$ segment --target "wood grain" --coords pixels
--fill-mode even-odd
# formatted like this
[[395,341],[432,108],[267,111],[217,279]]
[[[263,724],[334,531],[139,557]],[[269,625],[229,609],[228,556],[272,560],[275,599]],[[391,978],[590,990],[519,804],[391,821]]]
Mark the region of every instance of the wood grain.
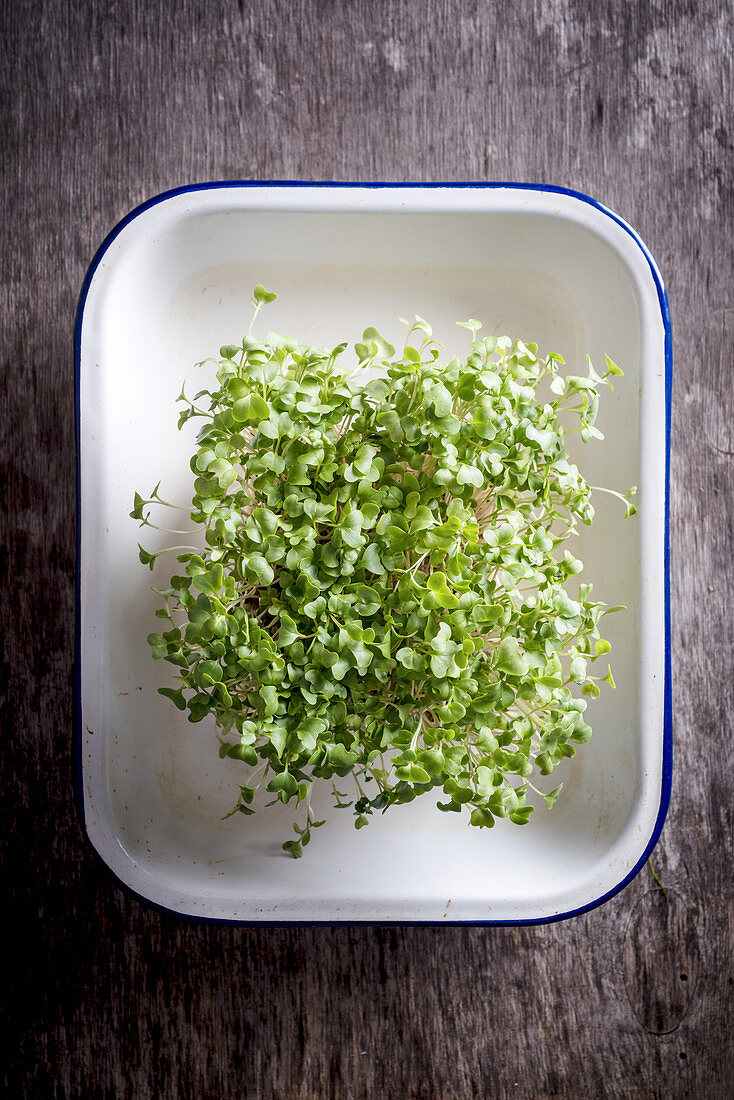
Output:
[[[714,1098],[731,1096],[732,926],[733,492],[732,10],[723,0],[583,3],[575,0],[336,3],[332,0],[45,2],[7,0],[2,9],[3,84],[2,373],[0,388],[3,547],[2,778],[6,809],[3,860],[16,930],[7,947],[4,1034],[11,1039],[5,1095],[35,1098],[405,1098]],[[670,815],[654,864],[669,893],[666,904],[647,871],[603,908],[563,924],[521,929],[443,928],[230,928],[187,923],[148,909],[116,888],[89,850],[74,814],[71,765],[74,520],[72,313],[84,271],[100,239],[133,204],[168,187],[194,181],[240,177],[371,180],[507,180],[551,182],[581,189],[613,207],[636,226],[660,263],[671,294],[675,348],[671,518],[676,769]]]

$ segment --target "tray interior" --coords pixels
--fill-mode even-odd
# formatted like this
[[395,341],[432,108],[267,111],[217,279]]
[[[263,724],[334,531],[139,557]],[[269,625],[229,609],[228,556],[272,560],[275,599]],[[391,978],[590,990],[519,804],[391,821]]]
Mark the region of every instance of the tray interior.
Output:
[[[625,876],[649,839],[660,791],[662,592],[662,555],[653,570],[642,567],[649,540],[644,508],[662,509],[661,472],[643,472],[643,417],[662,393],[662,365],[650,364],[641,297],[625,259],[591,228],[545,209],[451,213],[276,211],[171,202],[145,212],[116,238],[95,274],[83,321],[81,355],[81,597],[84,802],[89,834],[119,875],[146,897],[183,912],[240,919],[533,919],[577,908],[604,894]],[[325,783],[314,804],[326,821],[299,862],[286,857],[279,845],[291,836],[292,808],[276,806],[248,818],[220,819],[233,803],[244,765],[218,758],[216,730],[208,723],[192,725],[155,691],[168,682],[170,665],[152,662],[145,637],[155,626],[152,584],[163,585],[176,565],[172,554],[150,573],[137,562],[138,539],[150,550],[168,544],[127,517],[135,489],[145,493],[160,479],[164,497],[185,504],[190,498],[193,425],[178,432],[176,397],[184,380],[191,395],[209,382],[211,368],[193,366],[225,343],[236,342],[249,326],[251,288],[260,281],[280,297],[260,315],[258,332],[273,330],[313,343],[353,342],[371,324],[396,343],[401,337],[400,316],[423,315],[451,353],[466,351],[470,335],[454,323],[471,316],[484,320],[483,334],[518,336],[565,355],[569,372],[585,374],[584,353],[601,363],[608,352],[626,371],[613,392],[603,392],[598,424],[606,439],[574,450],[590,482],[623,490],[638,483],[641,518],[623,522],[623,507],[614,498],[597,493],[597,521],[574,546],[597,597],[629,609],[604,621],[618,690],[605,690],[586,712],[595,736],[558,773],[566,787],[554,811],[537,810],[528,828],[499,823],[493,831],[469,829],[465,816],[440,814],[431,795],[376,819],[356,833],[349,811],[334,810]]]

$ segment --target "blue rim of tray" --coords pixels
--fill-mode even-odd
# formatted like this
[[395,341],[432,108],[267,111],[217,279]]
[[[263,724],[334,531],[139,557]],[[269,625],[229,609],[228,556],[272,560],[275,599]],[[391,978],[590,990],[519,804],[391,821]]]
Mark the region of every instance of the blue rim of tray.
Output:
[[[76,461],[76,548],[74,660],[73,676],[74,708],[75,802],[83,831],[96,858],[124,891],[137,900],[163,913],[199,923],[251,926],[287,925],[292,926],[344,925],[391,926],[520,926],[553,923],[586,913],[600,906],[622,891],[638,874],[655,848],[663,828],[670,802],[673,764],[670,587],[669,492],[672,377],[672,327],[667,291],[657,264],[641,237],[621,216],[588,195],[573,189],[552,185],[511,182],[413,183],[270,180],[231,180],[185,185],[165,191],[136,206],[116,224],[96,251],[83,280],[75,316],[74,339]],[[598,898],[576,909],[543,917],[493,920],[348,920],[268,921],[199,916],[170,909],[138,893],[122,880],[97,851],[86,830],[83,789],[81,677],[81,611],[80,588],[81,552],[81,422],[80,409],[81,337],[84,309],[93,277],[107,250],[126,226],[147,210],[176,196],[210,190],[241,189],[258,187],[326,188],[377,190],[381,189],[522,190],[569,196],[587,204],[608,217],[628,233],[643,253],[655,283],[664,330],[665,385],[664,583],[664,673],[663,744],[660,803],[653,832],[639,860],[621,881]]]

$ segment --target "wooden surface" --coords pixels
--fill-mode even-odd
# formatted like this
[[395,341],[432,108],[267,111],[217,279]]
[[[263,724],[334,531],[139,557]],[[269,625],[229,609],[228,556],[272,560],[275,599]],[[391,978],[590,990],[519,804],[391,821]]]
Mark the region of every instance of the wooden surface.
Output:
[[[4,864],[16,926],[4,948],[8,998],[2,1030],[12,1049],[5,1095],[35,1098],[442,1098],[728,1098],[732,1089],[732,749],[734,369],[732,279],[732,23],[729,3],[536,0],[534,4],[437,0],[430,3],[183,0],[98,3],[6,0],[0,15],[3,31],[3,324],[0,426],[3,442],[3,719]],[[72,317],[83,273],[101,238],[131,206],[169,186],[225,178],[339,180],[508,180],[553,182],[589,192],[625,216],[648,242],[668,282],[674,321],[675,365],[672,472],[672,547],[675,774],[670,815],[654,860],[667,901],[646,869],[623,893],[597,911],[558,925],[520,929],[363,927],[246,929],[195,925],[152,911],[119,891],[92,855],[74,813],[71,766],[74,522]]]

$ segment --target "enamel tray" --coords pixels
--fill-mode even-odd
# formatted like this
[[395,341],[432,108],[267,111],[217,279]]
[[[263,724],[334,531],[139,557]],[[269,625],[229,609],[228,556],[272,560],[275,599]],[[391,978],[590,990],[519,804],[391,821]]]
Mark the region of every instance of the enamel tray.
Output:
[[[76,327],[78,413],[77,750],[81,812],[90,842],[119,881],[144,900],[184,916],[238,922],[455,922],[524,923],[559,919],[594,907],[617,892],[641,869],[661,831],[670,793],[671,759],[667,519],[667,479],[671,354],[668,304],[660,274],[644,243],[620,217],[583,195],[551,187],[516,185],[317,185],[237,182],[187,187],[158,196],[129,213],[101,245],[83,282]],[[145,636],[156,627],[151,583],[162,587],[176,566],[172,554],[151,573],[137,562],[138,538],[149,550],[164,546],[128,517],[135,489],[146,494],[160,478],[164,497],[185,504],[191,497],[189,460],[196,421],[178,433],[176,398],[185,379],[190,394],[208,384],[207,368],[192,365],[241,338],[249,323],[251,289],[259,281],[279,295],[257,324],[320,345],[355,340],[371,324],[397,343],[402,333],[399,317],[417,313],[428,318],[449,352],[466,350],[469,335],[454,322],[472,316],[484,321],[483,334],[510,334],[563,354],[570,372],[585,372],[584,353],[602,364],[605,351],[626,371],[613,393],[603,390],[599,423],[606,439],[576,452],[590,483],[622,489],[638,484],[638,515],[625,523],[622,504],[607,494],[596,495],[597,521],[574,546],[597,597],[630,609],[605,620],[617,690],[605,690],[586,713],[595,735],[563,769],[564,793],[552,813],[541,806],[527,828],[500,822],[492,831],[469,828],[465,815],[440,814],[431,795],[372,819],[368,828],[355,832],[350,812],[333,809],[327,792],[315,809],[328,818],[299,862],[282,853],[281,842],[292,837],[290,806],[221,820],[233,803],[243,764],[218,758],[216,730],[206,723],[191,725],[156,689],[169,681],[170,665],[152,661]]]

